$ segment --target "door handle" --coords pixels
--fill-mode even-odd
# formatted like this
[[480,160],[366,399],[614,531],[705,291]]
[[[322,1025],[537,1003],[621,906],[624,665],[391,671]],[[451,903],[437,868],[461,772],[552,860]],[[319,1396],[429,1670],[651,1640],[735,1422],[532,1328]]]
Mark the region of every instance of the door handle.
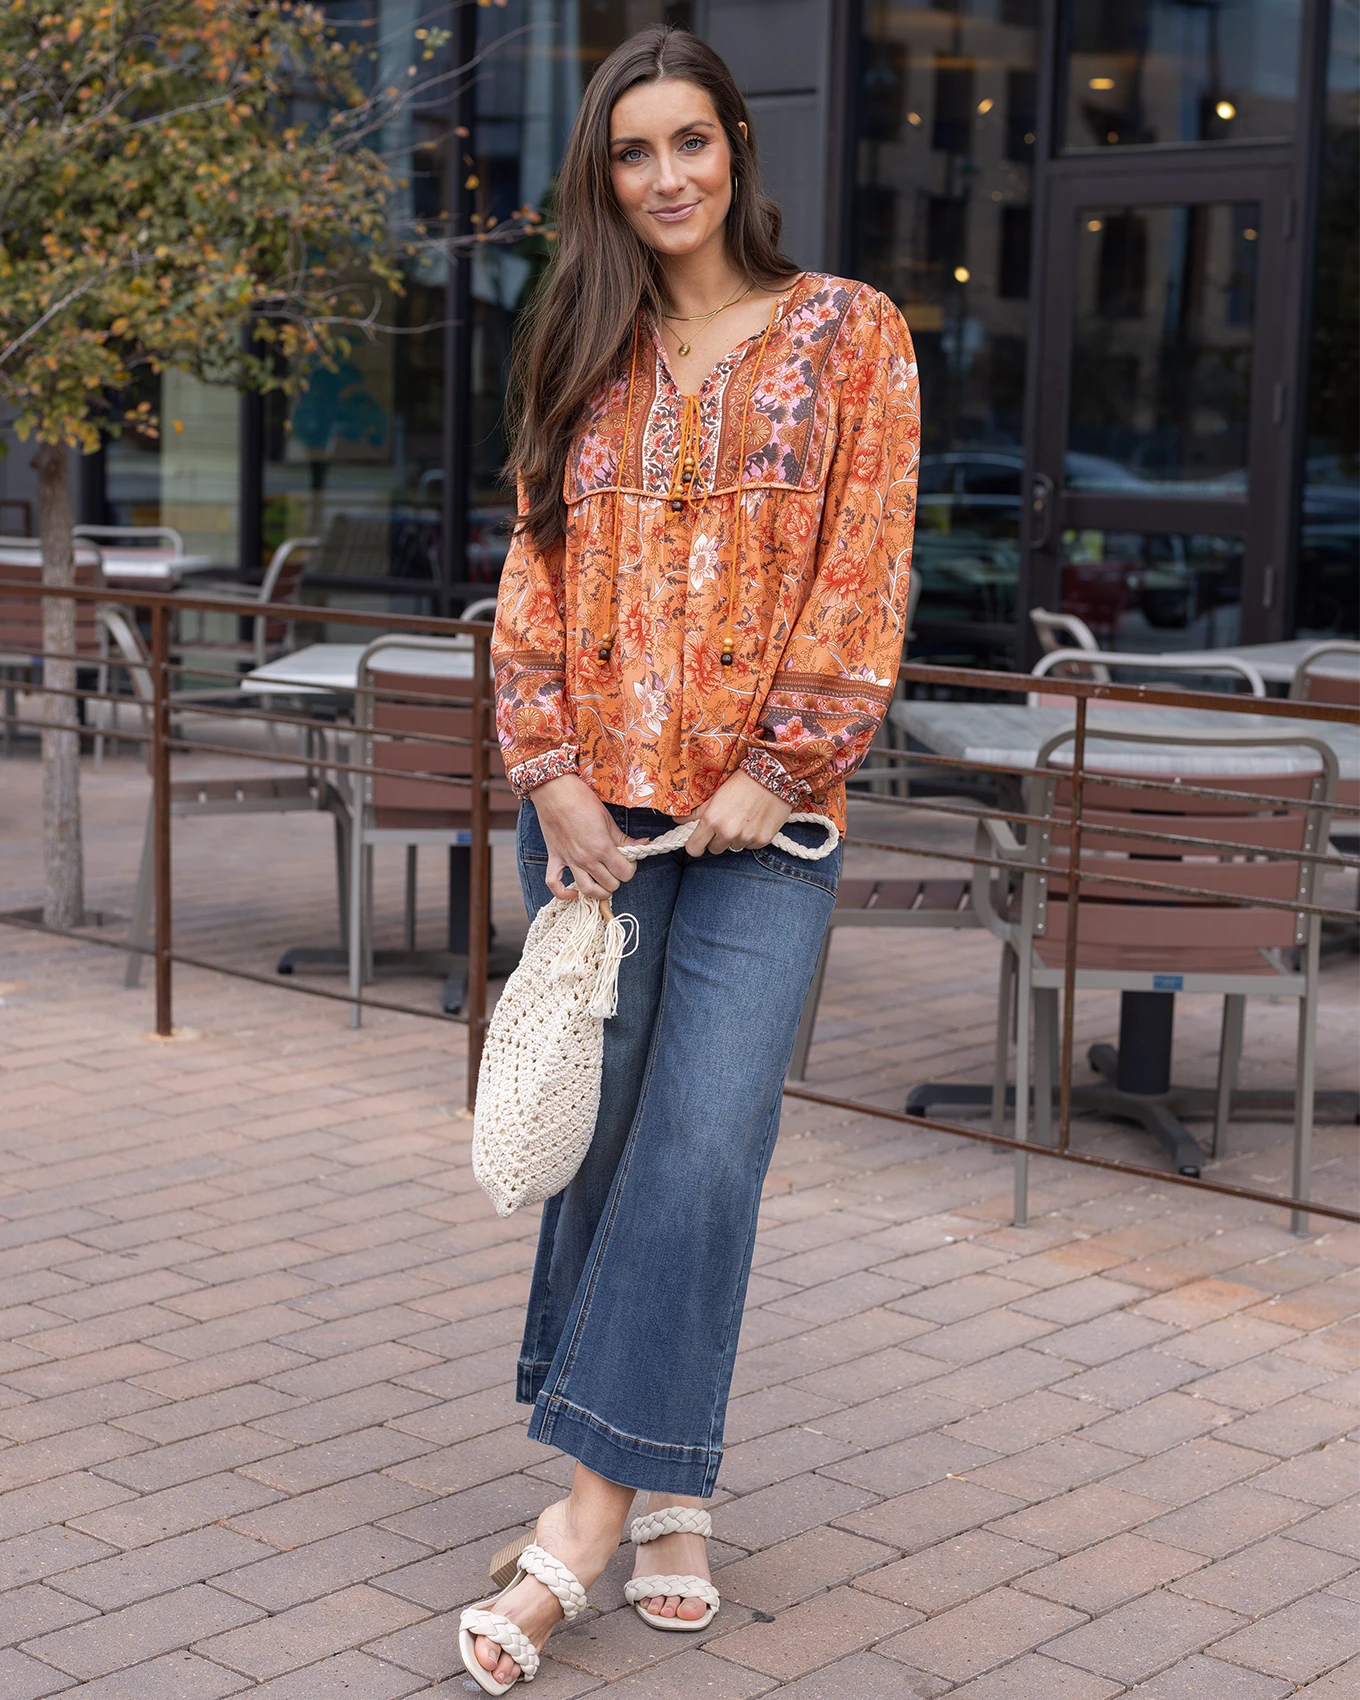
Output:
[[1053,529],[1053,511],[1055,499],[1055,487],[1053,478],[1041,473],[1032,477],[1030,488],[1030,514],[1029,545],[1031,549],[1044,548],[1050,543]]

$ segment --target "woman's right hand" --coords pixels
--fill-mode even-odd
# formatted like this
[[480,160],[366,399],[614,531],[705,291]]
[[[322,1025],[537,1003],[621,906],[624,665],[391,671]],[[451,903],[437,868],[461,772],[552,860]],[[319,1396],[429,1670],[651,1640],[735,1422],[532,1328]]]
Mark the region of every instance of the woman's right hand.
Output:
[[[533,789],[531,796],[548,851],[547,887],[556,898],[571,900],[579,896],[603,900],[634,876],[636,864],[618,853],[618,845],[634,842],[625,836],[597,796],[577,774],[566,774]],[[564,885],[563,874],[569,867],[575,883],[571,886]]]

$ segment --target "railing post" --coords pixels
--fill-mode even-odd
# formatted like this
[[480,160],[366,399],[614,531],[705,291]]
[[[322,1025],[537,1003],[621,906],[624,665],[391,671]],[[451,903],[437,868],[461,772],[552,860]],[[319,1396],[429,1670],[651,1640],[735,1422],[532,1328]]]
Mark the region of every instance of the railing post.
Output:
[[468,1027],[467,1107],[474,1110],[478,1077],[485,1034],[489,956],[490,900],[490,767],[487,741],[494,723],[489,713],[491,682],[489,637],[480,633],[475,636],[475,667],[473,692],[471,778],[471,838],[469,881],[469,918],[467,1007]]
[[159,601],[151,607],[152,665],[152,804],[154,873],[156,1034],[164,1038],[173,1034],[171,938],[172,918],[170,800],[170,733],[168,609]]
[[1072,809],[1069,837],[1067,927],[1064,976],[1060,1076],[1060,1114],[1058,1149],[1066,1153],[1069,1145],[1071,1106],[1071,1083],[1073,1060],[1080,874],[1083,827],[1083,804],[1088,698],[1084,694],[1076,699]]

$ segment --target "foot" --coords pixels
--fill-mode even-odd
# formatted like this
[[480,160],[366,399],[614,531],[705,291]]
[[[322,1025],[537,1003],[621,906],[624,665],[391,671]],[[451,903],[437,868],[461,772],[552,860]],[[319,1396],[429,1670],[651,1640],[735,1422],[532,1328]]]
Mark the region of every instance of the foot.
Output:
[[[568,1499],[548,1506],[537,1520],[534,1541],[569,1568],[587,1590],[597,1580],[618,1546],[618,1529],[604,1531],[580,1528]],[[496,1602],[495,1611],[513,1621],[540,1652],[562,1617],[561,1605],[548,1588],[532,1577],[523,1574],[513,1588]],[[520,1666],[489,1637],[477,1636],[474,1653],[482,1667],[505,1685],[519,1680]]]
[[[638,1577],[653,1575],[689,1575],[711,1580],[705,1540],[699,1535],[679,1533],[666,1535],[637,1547],[633,1576]],[[687,1621],[698,1621],[709,1609],[707,1602],[699,1598],[672,1595],[651,1597],[640,1602],[644,1609],[655,1615]],[[659,1496],[652,1496],[647,1507],[651,1511],[658,1511],[671,1503],[702,1505],[700,1500],[667,1500]]]

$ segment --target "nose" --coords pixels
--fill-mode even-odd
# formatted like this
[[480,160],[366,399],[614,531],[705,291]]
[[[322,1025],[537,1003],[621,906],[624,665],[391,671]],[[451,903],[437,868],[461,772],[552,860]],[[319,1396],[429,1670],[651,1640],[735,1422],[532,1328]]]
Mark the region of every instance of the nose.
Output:
[[658,195],[668,198],[674,198],[684,189],[686,180],[673,157],[663,153],[659,158],[654,183],[655,190]]

